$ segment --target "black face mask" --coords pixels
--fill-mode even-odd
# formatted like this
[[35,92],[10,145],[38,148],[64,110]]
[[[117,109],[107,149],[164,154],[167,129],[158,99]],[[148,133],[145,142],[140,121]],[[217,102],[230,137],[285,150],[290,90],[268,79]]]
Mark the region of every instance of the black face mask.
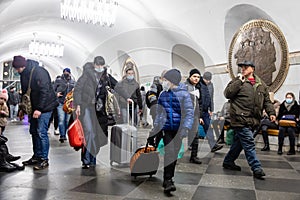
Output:
[[63,75],[65,79],[69,79],[70,75],[68,74],[63,74]]

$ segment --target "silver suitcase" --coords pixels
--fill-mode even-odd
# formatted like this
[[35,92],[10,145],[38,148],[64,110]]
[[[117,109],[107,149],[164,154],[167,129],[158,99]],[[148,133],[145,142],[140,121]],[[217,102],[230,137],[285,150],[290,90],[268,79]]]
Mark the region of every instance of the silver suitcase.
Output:
[[[127,117],[128,123],[126,124],[118,124],[113,126],[111,130],[111,134],[110,153],[110,163],[112,166],[114,162],[118,164],[119,166],[123,166],[125,167],[129,166],[130,160],[134,152],[136,151],[137,147],[137,130],[135,126],[134,125],[134,119],[130,125],[129,119],[130,118],[129,113],[129,104],[128,102],[127,109]],[[134,116],[134,109],[132,109],[132,116]],[[132,104],[133,106],[133,102],[132,100]]]

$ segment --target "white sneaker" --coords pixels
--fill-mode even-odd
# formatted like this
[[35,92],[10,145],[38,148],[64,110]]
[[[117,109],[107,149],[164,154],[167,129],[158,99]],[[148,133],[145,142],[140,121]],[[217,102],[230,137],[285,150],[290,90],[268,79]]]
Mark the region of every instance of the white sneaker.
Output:
[[59,135],[60,134],[58,130],[54,130],[54,135]]

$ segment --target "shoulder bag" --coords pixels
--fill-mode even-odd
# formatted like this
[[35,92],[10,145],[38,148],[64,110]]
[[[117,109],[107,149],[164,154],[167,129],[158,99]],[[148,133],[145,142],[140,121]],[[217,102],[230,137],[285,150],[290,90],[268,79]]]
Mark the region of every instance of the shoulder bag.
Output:
[[20,110],[21,110],[26,114],[30,115],[32,112],[32,106],[30,97],[31,89],[31,85],[32,75],[35,68],[36,67],[33,67],[30,73],[29,83],[28,84],[28,88],[25,94],[23,95],[22,96],[20,106],[19,104]]

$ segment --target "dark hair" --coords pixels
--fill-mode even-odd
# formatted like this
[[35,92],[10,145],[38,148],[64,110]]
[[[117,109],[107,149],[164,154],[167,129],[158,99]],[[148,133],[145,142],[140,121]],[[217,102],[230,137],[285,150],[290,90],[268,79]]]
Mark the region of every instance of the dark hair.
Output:
[[131,70],[134,71],[134,69],[129,67],[129,69],[128,67],[125,71],[126,73]]
[[286,97],[289,95],[291,95],[294,100],[295,100],[295,97],[294,93],[290,92],[287,92],[285,96]]
[[145,87],[143,86],[141,86],[140,90],[143,91],[145,91]]
[[101,66],[105,65],[105,61],[103,57],[102,56],[98,56],[94,58],[94,64],[98,66],[101,65]]

